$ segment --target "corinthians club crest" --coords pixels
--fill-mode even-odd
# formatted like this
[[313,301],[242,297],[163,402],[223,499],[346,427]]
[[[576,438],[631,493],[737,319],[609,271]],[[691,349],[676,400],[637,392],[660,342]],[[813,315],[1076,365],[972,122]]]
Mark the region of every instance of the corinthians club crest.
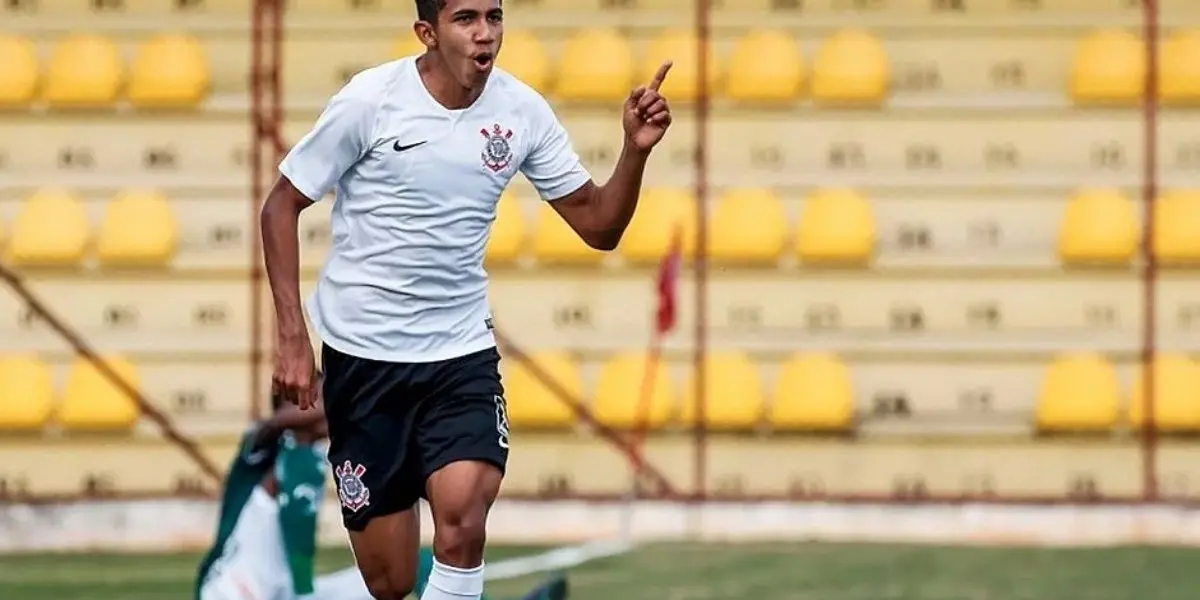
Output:
[[342,506],[351,511],[356,512],[369,504],[370,491],[363,483],[361,479],[367,468],[360,464],[354,465],[348,460],[333,470],[337,479],[338,496]]
[[503,129],[499,124],[495,124],[490,132],[487,128],[481,129],[481,133],[487,140],[481,155],[484,165],[494,172],[500,172],[508,166],[512,158],[512,149],[509,141],[513,135],[513,131]]

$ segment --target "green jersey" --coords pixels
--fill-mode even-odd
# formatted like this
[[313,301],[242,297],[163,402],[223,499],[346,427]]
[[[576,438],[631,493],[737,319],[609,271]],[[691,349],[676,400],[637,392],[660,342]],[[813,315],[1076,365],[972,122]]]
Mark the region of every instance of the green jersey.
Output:
[[[279,587],[291,587],[290,597],[312,594],[313,586],[317,517],[325,485],[324,456],[317,447],[297,443],[291,435],[285,433],[277,443],[265,448],[255,448],[255,429],[245,434],[227,475],[214,544],[200,565],[195,592],[198,599],[202,587],[211,579],[237,579],[241,585],[252,585],[271,598]],[[260,484],[273,468],[279,485],[277,494],[273,499]]]
[[217,528],[213,544],[201,562],[194,590],[194,599],[199,600],[200,588],[212,573],[214,566],[226,552],[226,548],[245,507],[250,500],[253,492],[273,466],[277,453],[275,448],[255,448],[255,438],[258,430],[256,426],[244,434],[239,445],[238,450],[228,469],[221,501]]
[[320,506],[325,494],[325,459],[321,448],[313,445],[297,443],[291,435],[284,435],[276,463],[276,477],[279,482],[277,498],[279,505],[279,520],[292,583],[293,595],[302,597],[314,593],[314,567],[317,544],[317,529]]

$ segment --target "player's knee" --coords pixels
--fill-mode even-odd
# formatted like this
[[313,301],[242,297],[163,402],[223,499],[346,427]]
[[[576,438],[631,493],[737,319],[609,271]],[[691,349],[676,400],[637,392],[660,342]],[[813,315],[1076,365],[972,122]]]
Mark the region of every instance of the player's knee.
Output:
[[482,559],[486,536],[486,505],[482,503],[469,503],[462,506],[450,509],[435,517],[435,538],[434,547],[438,560],[445,564],[467,568],[477,566]]
[[401,573],[394,570],[382,570],[378,573],[365,576],[365,582],[372,597],[376,600],[404,600],[413,590],[415,586],[415,573]]

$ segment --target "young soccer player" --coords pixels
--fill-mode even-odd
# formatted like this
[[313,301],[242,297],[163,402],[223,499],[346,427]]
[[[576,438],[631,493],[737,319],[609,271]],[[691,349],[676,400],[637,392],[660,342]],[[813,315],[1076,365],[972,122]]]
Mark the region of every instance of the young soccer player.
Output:
[[277,316],[274,386],[304,409],[315,401],[314,358],[299,299],[297,225],[300,212],[333,190],[332,246],[308,311],[322,342],[323,388],[330,435],[329,461],[334,465],[343,518],[361,573],[376,600],[401,600],[415,587],[419,538],[417,501],[428,498],[433,517],[435,561],[422,600],[478,600],[482,594],[487,515],[499,491],[509,452],[506,410],[488,301],[484,254],[500,195],[519,171],[587,245],[603,250],[615,249],[635,211],[648,156],[671,124],[671,112],[659,89],[671,65],[664,64],[650,83],[633,90],[622,108],[623,148],[611,177],[602,186],[593,182],[548,102],[540,94],[494,65],[503,44],[503,11],[500,0],[415,0],[418,18],[413,31],[428,50],[422,55],[389,62],[361,72],[331,98],[312,129],[290,150],[261,212],[265,261]]

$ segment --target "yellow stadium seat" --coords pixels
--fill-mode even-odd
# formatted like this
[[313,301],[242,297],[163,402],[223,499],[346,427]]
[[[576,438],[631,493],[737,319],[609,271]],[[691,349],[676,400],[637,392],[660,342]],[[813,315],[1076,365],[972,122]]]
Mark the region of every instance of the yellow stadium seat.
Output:
[[20,208],[13,225],[12,239],[9,246],[9,257],[17,265],[53,267],[76,265],[82,260],[88,248],[91,226],[83,205],[78,199],[64,192],[45,191],[37,193],[25,201]]
[[95,108],[108,106],[115,103],[124,81],[124,68],[118,49],[112,40],[101,36],[89,34],[75,34],[62,39],[55,48],[48,68],[43,96],[52,106],[67,108]]
[[748,102],[789,102],[801,95],[806,75],[806,69],[801,48],[795,38],[780,30],[763,29],[750,32],[738,40],[730,60],[726,85],[726,95],[733,100]]
[[397,37],[393,46],[393,54],[394,58],[399,58],[424,54],[427,48],[416,36],[412,31],[407,31]]
[[53,408],[53,394],[52,379],[49,367],[35,356],[8,356],[0,358],[0,395],[0,430],[32,430],[41,428],[48,420]]
[[682,252],[685,259],[693,254],[695,246],[697,210],[696,201],[692,193],[682,188],[649,188],[642,193],[636,212],[618,247],[620,254],[633,263],[657,262],[668,252],[676,226],[680,227],[682,238]]
[[4,65],[0,72],[0,107],[10,107],[28,104],[34,98],[39,78],[38,61],[32,42],[25,38],[0,35],[0,65]]
[[[523,363],[507,359],[503,378],[510,424],[515,427],[544,428],[562,428],[571,426],[576,419],[572,408],[528,368]],[[529,356],[531,361],[539,371],[569,394],[572,399],[581,401],[584,397],[582,381],[578,365],[565,352],[547,352]]]
[[539,262],[554,264],[579,264],[596,263],[604,257],[605,253],[589,247],[552,207],[549,202],[540,202],[533,240],[534,253]]
[[868,201],[854,191],[841,189],[818,190],[808,197],[802,209],[796,241],[796,250],[801,261],[812,263],[849,264],[863,264],[870,261],[874,252],[877,236],[874,213]]
[[198,40],[188,35],[160,34],[143,43],[139,49],[132,65],[128,96],[134,106],[148,108],[169,108],[194,107],[206,96],[211,81],[208,61],[203,48]]
[[[1164,354],[1157,357],[1151,368],[1154,404],[1153,411],[1155,428],[1170,432],[1200,431],[1200,364],[1186,356],[1175,354]],[[1145,425],[1147,415],[1142,377],[1144,372],[1139,368],[1131,382],[1129,413],[1130,423],[1137,428]]]
[[[594,409],[595,418],[602,423],[616,428],[634,428],[640,426],[651,428],[660,428],[670,420],[674,405],[674,387],[667,368],[660,360],[653,369],[649,364],[645,353],[622,353],[612,357],[603,365],[597,385]],[[652,371],[653,380],[649,385],[649,394],[644,399],[643,392],[647,371]]]
[[1035,419],[1038,429],[1044,431],[1087,431],[1108,430],[1115,426],[1119,416],[1120,396],[1119,381],[1114,367],[1106,358],[1093,353],[1083,353],[1058,356],[1049,366],[1043,379],[1036,409]]
[[878,106],[886,100],[889,92],[891,76],[890,61],[882,44],[878,39],[865,31],[851,29],[838,32],[825,41],[815,55],[812,68],[812,95],[815,102],[825,106]]
[[[63,393],[62,402],[57,412],[58,421],[65,429],[88,430],[119,430],[131,428],[139,418],[140,412],[135,401],[128,396],[108,379],[90,362],[80,358],[73,364]],[[137,370],[127,359],[117,356],[101,357],[111,369],[124,381],[135,389],[139,389],[140,382]]]
[[172,260],[176,253],[179,243],[179,224],[167,198],[160,193],[151,191],[142,192],[130,191],[121,194],[108,204],[98,236],[97,255],[102,264],[109,266],[164,266]]
[[1175,190],[1167,193],[1158,199],[1155,205],[1155,213],[1154,250],[1159,261],[1165,265],[1194,265],[1200,262],[1200,190]]
[[730,190],[721,197],[707,222],[710,256],[715,261],[733,263],[774,262],[781,256],[786,245],[788,230],[788,218],[782,202],[769,188],[746,188]]
[[1200,30],[1184,30],[1175,33],[1164,42],[1161,53],[1159,88],[1163,103],[1173,105],[1191,105],[1200,104]]
[[1143,96],[1146,67],[1144,47],[1138,36],[1126,30],[1099,30],[1084,38],[1077,47],[1069,80],[1069,92],[1072,99],[1079,105],[1112,105],[1129,104],[1140,100]]
[[493,225],[488,244],[486,258],[490,263],[511,263],[518,258],[522,249],[524,238],[524,218],[520,201],[509,192],[505,192],[498,201],[496,218]]
[[850,370],[840,359],[831,354],[817,353],[796,355],[782,365],[768,419],[775,430],[846,431],[853,426],[855,415],[855,399]]
[[550,59],[543,45],[531,32],[522,30],[505,31],[502,48],[497,65],[534,89],[544,93],[550,89],[551,73],[551,64]]
[[564,100],[585,102],[606,101],[623,101],[632,89],[634,73],[634,54],[629,42],[616,29],[594,29],[588,28],[574,33],[567,41],[562,51],[560,64],[571,66],[561,70],[557,77],[556,93]]
[[[643,85],[650,83],[657,71],[665,61],[671,60],[673,64],[669,75],[660,89],[661,93],[673,102],[691,102],[699,98],[701,79],[697,39],[692,31],[681,29],[669,29],[650,40],[640,64],[636,84]],[[723,70],[718,56],[710,43],[707,54],[707,88],[710,96],[716,94]]]
[[1138,247],[1140,230],[1136,208],[1133,201],[1116,190],[1098,189],[1081,191],[1069,200],[1059,232],[1058,248],[1061,261],[1070,264],[1124,264],[1131,260]]
[[[758,368],[747,355],[736,352],[715,352],[706,356],[705,369],[705,390],[704,421],[708,427],[719,430],[751,430],[759,423],[765,405],[762,379]],[[689,373],[680,420],[689,425],[695,425],[698,417],[698,396],[694,377]]]

